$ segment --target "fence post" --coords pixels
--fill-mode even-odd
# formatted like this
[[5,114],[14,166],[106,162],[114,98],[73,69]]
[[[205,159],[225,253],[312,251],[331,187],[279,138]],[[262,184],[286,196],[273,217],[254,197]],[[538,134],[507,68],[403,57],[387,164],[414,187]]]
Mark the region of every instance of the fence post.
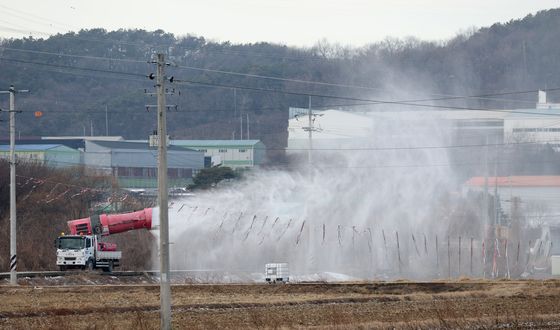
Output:
[[450,242],[450,236],[448,236],[447,244],[448,250],[448,277],[451,278],[451,259]]
[[401,267],[401,263],[400,246],[398,232],[397,230],[396,233],[397,249],[398,263],[399,273],[400,275],[402,271]]
[[473,237],[471,237],[470,242],[470,274],[472,277],[473,273]]

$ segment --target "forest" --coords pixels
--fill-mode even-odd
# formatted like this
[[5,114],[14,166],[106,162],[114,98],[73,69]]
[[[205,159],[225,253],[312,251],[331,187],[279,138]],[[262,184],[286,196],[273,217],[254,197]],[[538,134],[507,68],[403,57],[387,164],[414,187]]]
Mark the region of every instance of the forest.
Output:
[[[155,104],[155,98],[144,92],[153,92],[154,81],[146,77],[156,69],[152,63],[155,54],[163,51],[169,62],[166,74],[174,77],[175,83],[166,85],[171,93],[166,102],[178,106],[168,114],[169,130],[172,138],[213,139],[240,139],[241,126],[246,139],[248,125],[250,138],[262,140],[269,149],[269,159],[275,160],[273,151],[286,146],[288,107],[308,107],[309,98],[303,94],[311,94],[312,107],[316,109],[335,108],[351,111],[378,111],[399,109],[408,105],[383,102],[416,100],[416,104],[470,107],[481,107],[505,109],[531,107],[537,96],[533,93],[521,93],[491,100],[478,98],[449,98],[449,96],[490,95],[503,92],[548,89],[551,100],[558,96],[554,89],[560,86],[559,56],[560,52],[560,9],[552,9],[505,23],[481,28],[469,28],[450,40],[424,41],[412,37],[401,39],[387,38],[362,47],[350,47],[321,40],[311,47],[300,48],[268,43],[238,44],[219,42],[188,34],[178,36],[163,31],[90,29],[43,38],[4,39],[0,41],[0,85],[6,89],[12,84],[19,89],[30,89],[30,93],[17,96],[18,121],[17,135],[21,137],[55,135],[120,135],[128,139],[146,139],[156,125],[156,116],[153,109],[147,109],[146,105]],[[0,108],[8,109],[8,97],[0,98]],[[7,137],[7,124],[0,126],[0,136]],[[43,111],[42,117],[34,117],[34,111]],[[0,112],[0,120],[7,120],[7,114]]]

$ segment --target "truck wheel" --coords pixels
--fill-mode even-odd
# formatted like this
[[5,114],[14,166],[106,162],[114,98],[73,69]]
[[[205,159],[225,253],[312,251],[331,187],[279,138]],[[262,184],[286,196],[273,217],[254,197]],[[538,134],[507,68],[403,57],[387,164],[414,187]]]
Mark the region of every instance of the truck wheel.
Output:
[[90,260],[88,260],[85,266],[86,271],[93,271],[94,267],[93,262],[90,258]]
[[109,261],[108,264],[109,265],[105,268],[103,268],[103,272],[108,273],[112,273],[113,271],[114,265],[113,261]]
[[59,267],[60,271],[66,271],[67,267],[63,265],[60,265]]

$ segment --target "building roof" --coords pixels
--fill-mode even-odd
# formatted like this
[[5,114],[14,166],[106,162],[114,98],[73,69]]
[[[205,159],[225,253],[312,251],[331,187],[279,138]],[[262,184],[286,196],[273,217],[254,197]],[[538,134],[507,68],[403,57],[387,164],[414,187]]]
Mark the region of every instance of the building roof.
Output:
[[121,136],[47,136],[45,137],[41,137],[41,139],[46,140],[81,140],[100,141],[124,141],[124,138]]
[[[148,142],[136,142],[114,141],[88,141],[88,143],[93,143],[102,147],[112,149],[126,149],[131,150],[129,149],[140,150],[157,150],[157,147],[149,147]],[[197,151],[195,150],[190,150],[186,148],[173,146],[168,146],[168,151]]]
[[262,141],[258,140],[171,140],[171,144],[184,147],[230,147],[249,146],[253,146]]
[[[16,144],[15,146],[15,150],[20,152],[23,151],[44,151],[52,149],[61,147],[69,149],[74,150],[74,149],[69,148],[61,144]],[[0,145],[0,150],[1,152],[8,151],[10,150],[10,146],[8,145]]]
[[[502,187],[560,187],[560,176],[511,176],[507,177],[488,177],[488,186],[492,187],[496,185]],[[485,185],[485,177],[472,177],[464,184],[467,186],[480,187]]]
[[[24,145],[22,144],[31,145],[52,145],[54,144],[59,145],[63,145],[70,148],[75,149],[83,149],[85,146],[84,140],[70,139],[65,139],[47,140],[39,138],[17,138],[16,141],[16,145],[19,144]],[[0,139],[0,145],[9,145],[9,139]]]
[[515,120],[530,118],[549,119],[553,120],[557,120],[560,113],[560,109],[555,108],[551,109],[537,109],[531,108],[533,109],[515,109],[516,112],[508,112],[506,109],[504,112],[508,113],[506,120],[517,119]]

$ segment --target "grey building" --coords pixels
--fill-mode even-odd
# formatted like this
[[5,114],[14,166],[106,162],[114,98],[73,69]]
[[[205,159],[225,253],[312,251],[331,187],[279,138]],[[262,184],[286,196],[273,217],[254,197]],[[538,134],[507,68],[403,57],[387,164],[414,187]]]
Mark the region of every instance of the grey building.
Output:
[[247,168],[262,165],[265,159],[266,151],[265,145],[259,140],[172,140],[171,144],[179,147],[197,150],[203,152],[207,158],[211,158],[213,163],[218,163],[224,166],[235,168]]
[[[85,141],[84,164],[91,171],[96,171],[111,175],[117,179],[121,187],[128,188],[157,188],[157,164],[158,152],[156,147],[149,147],[148,143],[136,142],[106,141]],[[192,182],[192,178],[198,171],[204,167],[204,152],[173,146],[169,146],[167,155],[168,161],[168,173],[169,187],[183,187]]]

